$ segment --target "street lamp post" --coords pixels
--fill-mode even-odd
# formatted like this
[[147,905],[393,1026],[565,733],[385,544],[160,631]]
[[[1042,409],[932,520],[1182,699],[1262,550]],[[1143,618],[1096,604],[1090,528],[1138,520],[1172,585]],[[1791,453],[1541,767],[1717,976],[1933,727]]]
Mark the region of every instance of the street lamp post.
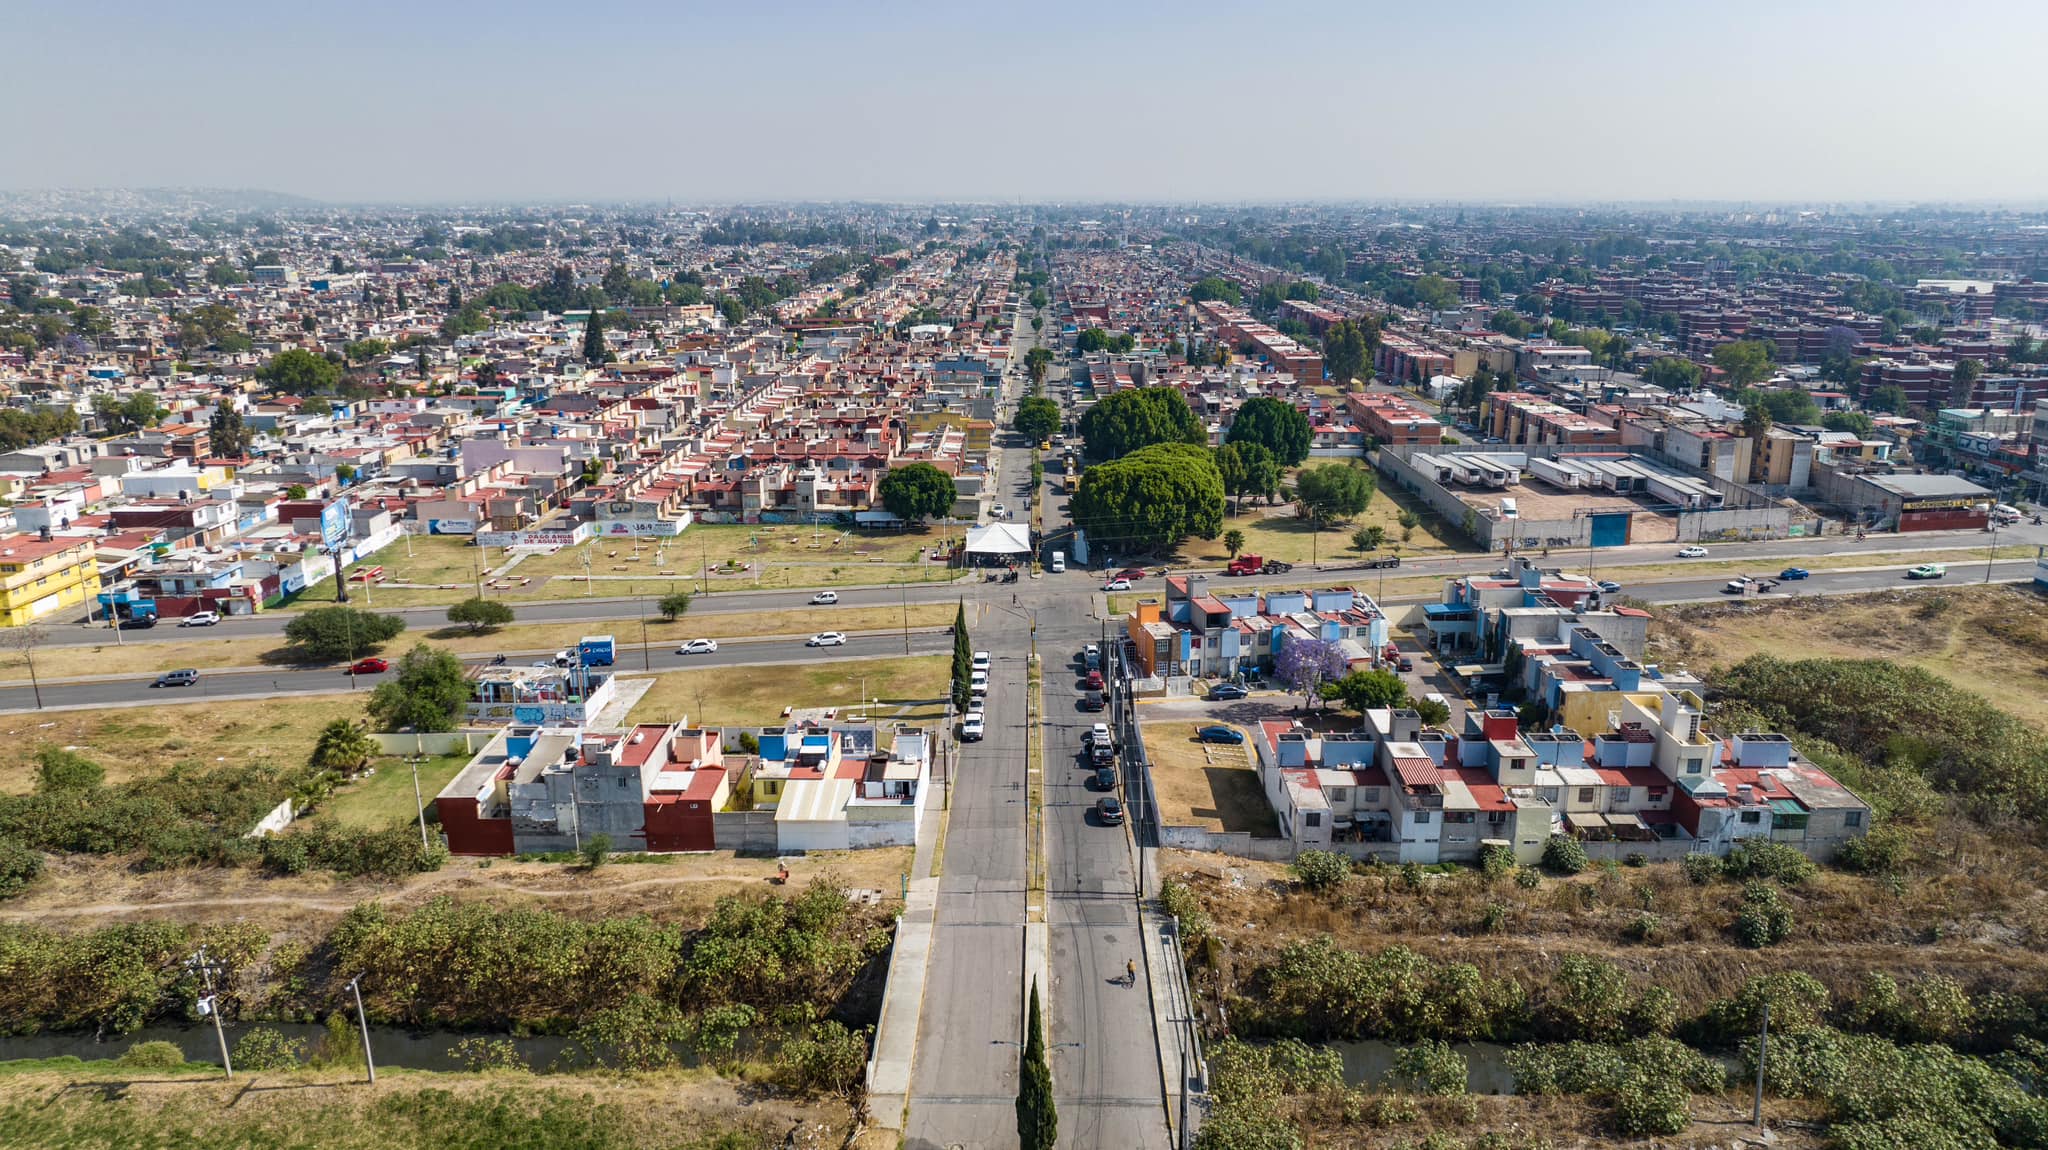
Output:
[[351,977],[349,986],[355,999],[369,1084],[375,1085],[376,1073],[371,1049],[368,1025],[359,985],[361,974]]
[[214,987],[214,978],[220,964],[209,952],[207,946],[201,945],[186,963],[187,969],[200,974],[203,983],[204,995],[196,1001],[198,1010],[211,1018],[215,1029],[226,1078],[232,1079],[233,1072],[231,1059],[222,1024],[219,1000]]

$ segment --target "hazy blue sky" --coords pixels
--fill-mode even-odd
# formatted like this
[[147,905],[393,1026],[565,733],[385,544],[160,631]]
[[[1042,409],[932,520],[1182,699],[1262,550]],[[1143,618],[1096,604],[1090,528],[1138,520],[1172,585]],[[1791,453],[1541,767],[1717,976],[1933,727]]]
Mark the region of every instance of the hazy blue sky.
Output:
[[879,198],[1259,200],[1416,197],[1486,200],[2048,200],[2048,112],[2039,57],[2048,41],[2048,3],[1864,0],[1691,3],[1516,2],[1036,3],[558,2],[121,2],[16,0],[0,16],[9,59],[0,74],[0,187],[203,186],[266,188],[333,200]]

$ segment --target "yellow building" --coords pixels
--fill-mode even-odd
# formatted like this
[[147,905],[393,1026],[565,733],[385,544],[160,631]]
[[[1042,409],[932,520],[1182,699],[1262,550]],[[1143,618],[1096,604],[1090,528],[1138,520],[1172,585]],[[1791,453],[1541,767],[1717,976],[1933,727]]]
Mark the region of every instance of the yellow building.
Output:
[[94,545],[90,539],[64,538],[45,540],[27,534],[0,538],[0,625],[16,626],[43,618],[69,607],[84,607],[94,602],[101,586]]

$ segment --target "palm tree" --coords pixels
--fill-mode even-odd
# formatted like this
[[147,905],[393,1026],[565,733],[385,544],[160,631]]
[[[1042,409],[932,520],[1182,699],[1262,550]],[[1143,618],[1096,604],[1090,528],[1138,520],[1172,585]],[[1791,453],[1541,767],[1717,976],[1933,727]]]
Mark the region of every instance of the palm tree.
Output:
[[1222,540],[1228,554],[1232,559],[1236,558],[1246,542],[1245,536],[1241,530],[1233,528],[1224,533]]

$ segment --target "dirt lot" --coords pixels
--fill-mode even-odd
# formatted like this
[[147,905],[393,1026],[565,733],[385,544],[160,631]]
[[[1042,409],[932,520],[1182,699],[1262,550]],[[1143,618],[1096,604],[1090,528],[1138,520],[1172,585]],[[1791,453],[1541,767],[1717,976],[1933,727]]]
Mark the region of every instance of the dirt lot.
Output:
[[1157,793],[1162,821],[1169,825],[1200,826],[1213,831],[1246,832],[1261,838],[1277,835],[1276,820],[1260,786],[1248,745],[1208,744],[1197,741],[1195,731],[1210,723],[1199,721],[1144,722],[1142,731]]
[[2048,601],[2025,586],[1946,586],[1752,604],[1707,604],[1661,609],[1652,630],[1648,660],[1683,663],[1703,675],[1759,652],[1784,657],[1886,658],[1924,667],[1964,688],[1987,695],[2001,707],[2048,729]]
[[300,762],[312,750],[319,728],[334,718],[360,716],[364,697],[345,695],[296,697],[285,707],[268,700],[218,701],[193,706],[112,708],[36,713],[16,713],[0,716],[0,791],[25,792],[34,788],[35,756],[48,746],[67,747],[102,764],[110,783],[157,772],[184,759],[235,766],[257,761]]
[[[786,707],[859,707],[862,697],[881,700],[873,713],[878,720],[926,722],[944,715],[950,672],[949,656],[916,656],[899,658],[826,661],[804,665],[735,666],[654,675],[655,684],[627,716],[631,722],[673,721],[687,714],[691,722],[725,726],[779,724]],[[820,649],[820,659],[829,659],[828,649]]]
[[[164,919],[180,922],[252,922],[278,933],[327,930],[328,920],[367,900],[410,906],[437,895],[515,905],[537,905],[579,916],[598,917],[645,913],[665,919],[697,919],[723,894],[768,890],[778,859],[714,852],[684,855],[638,856],[657,861],[615,862],[593,872],[578,865],[453,857],[441,871],[397,880],[341,880],[330,875],[270,876],[248,868],[200,868],[163,872],[136,872],[122,860],[75,856],[50,856],[43,876],[24,895],[5,904],[0,921],[27,921],[46,926],[91,926],[122,919]],[[820,853],[786,859],[792,889],[828,872],[846,888],[879,891],[884,902],[895,900],[914,853],[909,847]]]
[[[511,556],[502,548],[478,548],[462,537],[415,537],[410,558],[402,541],[350,569],[383,566],[388,583],[426,584],[419,587],[388,587],[371,593],[384,606],[414,606],[453,602],[474,595],[481,579],[485,595],[510,601],[556,599],[585,593],[585,575],[591,576],[595,595],[660,595],[672,589],[742,589],[750,587],[802,587],[947,580],[952,572],[922,558],[928,548],[945,546],[947,538],[936,530],[915,529],[897,533],[865,533],[827,527],[699,524],[674,539],[601,539],[551,552],[532,550],[507,570]],[[320,606],[309,599],[294,606]]]

